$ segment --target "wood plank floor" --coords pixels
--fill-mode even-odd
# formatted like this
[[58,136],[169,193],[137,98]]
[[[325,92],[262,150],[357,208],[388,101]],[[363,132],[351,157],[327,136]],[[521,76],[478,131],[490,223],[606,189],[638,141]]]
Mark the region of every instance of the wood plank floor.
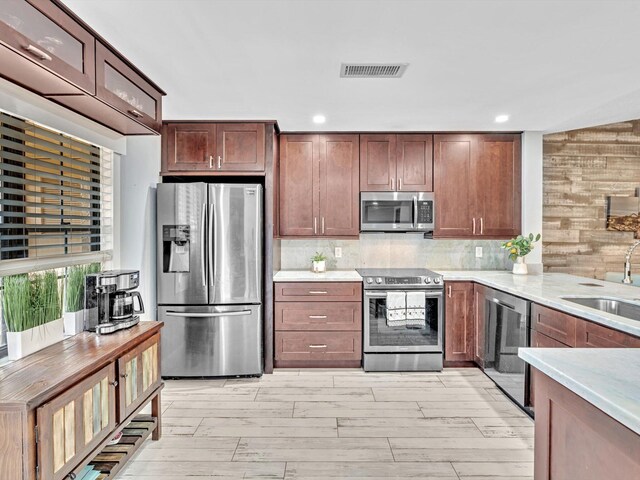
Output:
[[118,478],[123,480],[232,479],[339,480],[391,479],[528,480],[533,479],[533,422],[515,406],[478,369],[447,369],[441,373],[365,373],[359,370],[281,370],[260,379],[196,380],[167,381],[164,393],[164,437],[156,443],[149,440]]

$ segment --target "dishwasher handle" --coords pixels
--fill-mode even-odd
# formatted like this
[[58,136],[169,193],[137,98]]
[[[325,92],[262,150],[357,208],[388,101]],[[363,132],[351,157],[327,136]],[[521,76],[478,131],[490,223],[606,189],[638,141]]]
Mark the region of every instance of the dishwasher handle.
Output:
[[249,315],[253,312],[250,310],[242,310],[240,311],[218,312],[187,312],[167,311],[166,315],[170,317],[212,318],[216,317],[237,316],[244,316]]

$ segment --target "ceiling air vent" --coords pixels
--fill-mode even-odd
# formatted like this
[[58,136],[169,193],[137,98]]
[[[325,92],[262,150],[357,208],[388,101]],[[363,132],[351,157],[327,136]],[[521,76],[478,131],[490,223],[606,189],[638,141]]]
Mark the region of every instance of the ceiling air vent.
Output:
[[408,66],[408,63],[400,63],[384,64],[380,63],[358,64],[353,64],[341,63],[341,69],[340,76],[344,78],[398,78],[402,76]]

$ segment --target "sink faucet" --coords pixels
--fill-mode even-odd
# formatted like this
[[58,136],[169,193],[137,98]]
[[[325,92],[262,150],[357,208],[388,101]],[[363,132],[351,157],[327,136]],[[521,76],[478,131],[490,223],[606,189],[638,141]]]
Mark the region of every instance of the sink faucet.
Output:
[[632,284],[631,273],[631,257],[634,251],[640,244],[640,240],[634,243],[629,249],[626,254],[625,260],[624,273],[624,277],[622,283],[628,284]]

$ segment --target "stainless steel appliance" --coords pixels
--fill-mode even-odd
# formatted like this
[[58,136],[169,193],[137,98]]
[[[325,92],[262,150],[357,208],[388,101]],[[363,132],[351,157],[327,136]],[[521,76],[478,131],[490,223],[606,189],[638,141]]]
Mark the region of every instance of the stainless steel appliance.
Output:
[[[132,327],[139,322],[139,314],[144,313],[144,307],[140,293],[131,291],[139,286],[140,272],[133,270],[112,270],[85,276],[84,329],[101,334],[112,333],[119,330]],[[138,300],[139,308],[134,308],[134,297]]]
[[489,288],[485,288],[485,343],[484,372],[508,395],[525,410],[528,403],[528,370],[524,361],[518,357],[518,348],[530,346],[529,330],[530,316],[530,302],[521,298]]
[[432,232],[435,226],[434,209],[434,194],[426,192],[362,192],[360,202],[361,232]]
[[171,377],[192,377],[258,375],[262,374],[262,210],[262,186],[257,184],[242,184],[168,183],[158,185],[157,200],[157,269],[158,319],[165,322],[162,338],[163,375]]
[[[363,367],[365,371],[440,371],[443,366],[443,326],[444,288],[442,276],[427,269],[359,269],[358,271],[363,278],[364,286],[363,317],[364,329],[363,352]],[[387,293],[398,292],[417,292],[424,297],[424,325],[389,326],[387,320]]]

